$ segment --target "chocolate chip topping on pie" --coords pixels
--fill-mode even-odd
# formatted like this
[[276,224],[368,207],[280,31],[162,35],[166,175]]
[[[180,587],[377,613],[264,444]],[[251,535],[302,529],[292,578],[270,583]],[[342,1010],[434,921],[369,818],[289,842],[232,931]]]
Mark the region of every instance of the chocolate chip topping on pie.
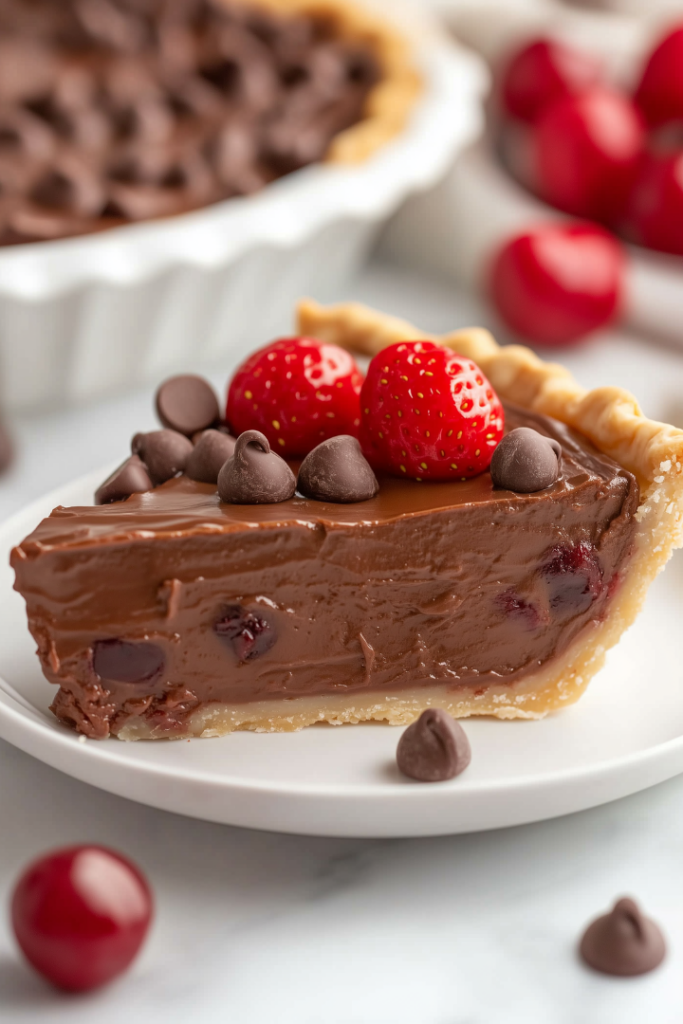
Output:
[[268,0],[4,0],[0,4],[0,244],[56,239],[126,223],[178,214],[231,197],[256,192],[277,177],[323,159],[361,159],[403,126],[419,86],[405,49],[389,26],[358,14],[345,0],[297,1],[285,7]]

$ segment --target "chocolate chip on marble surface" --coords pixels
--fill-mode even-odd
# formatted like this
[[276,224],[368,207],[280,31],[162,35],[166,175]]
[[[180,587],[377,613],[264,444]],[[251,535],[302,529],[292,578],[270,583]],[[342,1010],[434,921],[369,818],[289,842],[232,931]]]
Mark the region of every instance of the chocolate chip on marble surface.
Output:
[[306,456],[299,470],[297,488],[304,495],[315,500],[339,503],[354,503],[368,500],[378,493],[379,485],[371,466],[364,457],[358,439],[349,435],[339,435],[321,443]]
[[519,427],[509,432],[500,442],[493,454],[490,470],[494,486],[520,493],[532,493],[549,487],[558,479],[562,450],[559,442],[527,427]]
[[598,972],[620,976],[634,976],[650,972],[660,965],[666,954],[666,942],[660,929],[654,921],[644,916],[635,901],[629,898],[620,898],[610,912],[599,917],[588,926],[580,942],[579,951],[583,961]]
[[226,462],[234,453],[236,439],[230,435],[217,430],[210,429],[201,433],[196,442],[193,450],[188,459],[185,470],[186,475],[195,481],[216,484],[220,470]]
[[296,480],[290,468],[282,458],[272,451],[265,435],[255,429],[241,433],[237,440],[233,456],[223,466],[218,477],[218,489],[221,500],[227,503],[242,504],[257,504],[278,503],[293,497],[296,487]]
[[210,383],[200,376],[192,375],[180,375],[168,379],[161,384],[157,391],[155,401],[157,413],[164,427],[181,433],[189,437],[212,426],[219,419],[219,406],[217,397]]
[[95,493],[95,504],[101,505],[124,500],[133,494],[146,492],[153,489],[153,484],[149,474],[142,460],[136,455],[132,455],[108,477]]
[[431,708],[424,711],[417,720],[405,730],[399,741],[397,749],[397,764],[402,773],[421,782],[438,782],[453,778],[466,769],[471,759],[471,749],[466,733],[455,719],[442,709]]
[[191,441],[181,433],[170,429],[166,429],[145,433],[139,433],[134,436],[131,445],[133,454],[141,457],[155,486],[159,485],[184,471],[189,458],[194,450]]

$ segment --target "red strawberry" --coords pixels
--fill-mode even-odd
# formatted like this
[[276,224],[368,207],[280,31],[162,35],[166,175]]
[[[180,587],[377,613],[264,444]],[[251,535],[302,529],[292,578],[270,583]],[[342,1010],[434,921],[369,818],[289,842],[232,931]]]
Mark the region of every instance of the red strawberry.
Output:
[[504,413],[496,393],[477,365],[441,345],[428,341],[406,341],[387,347],[372,360],[361,393],[362,420],[361,441],[366,456],[377,469],[418,480],[460,480],[477,475],[488,468],[493,452],[503,435]]
[[229,386],[226,416],[234,435],[253,428],[265,434],[274,450],[284,457],[302,457],[324,440],[342,434],[358,435],[360,420],[359,398],[362,382],[362,375],[350,354],[339,347],[309,338],[280,339],[252,354],[236,371]]

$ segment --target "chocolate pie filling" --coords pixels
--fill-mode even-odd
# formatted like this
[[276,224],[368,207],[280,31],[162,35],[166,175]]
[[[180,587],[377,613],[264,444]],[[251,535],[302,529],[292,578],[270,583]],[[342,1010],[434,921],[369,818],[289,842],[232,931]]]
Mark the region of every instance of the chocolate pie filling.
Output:
[[489,684],[515,683],[547,662],[604,616],[632,547],[639,490],[635,478],[561,423],[507,405],[507,430],[527,425],[561,442],[563,455],[559,480],[545,491],[523,495],[493,488],[489,472],[462,483],[423,483],[383,478],[377,496],[360,504],[329,504],[298,497],[276,504],[254,506],[221,504],[215,487],[178,476],[154,490],[111,505],[56,510],[12,554],[17,589],[26,599],[30,625],[47,679],[60,686],[53,708],[58,717],[92,738],[118,733],[133,716],[143,716],[159,734],[183,735],[190,715],[209,701],[230,705],[330,694],[386,694],[440,685],[484,692]]
[[337,134],[362,120],[369,92],[382,76],[379,61],[367,43],[340,38],[332,17],[297,14],[278,15],[249,4],[210,0],[0,0],[0,245],[74,236],[125,223],[178,214],[230,197],[255,192],[276,178],[322,159]]

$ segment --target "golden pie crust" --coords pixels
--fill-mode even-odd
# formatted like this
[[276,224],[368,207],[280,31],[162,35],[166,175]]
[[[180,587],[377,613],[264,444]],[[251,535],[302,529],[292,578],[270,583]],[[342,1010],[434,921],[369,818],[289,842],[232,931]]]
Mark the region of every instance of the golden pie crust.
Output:
[[362,120],[335,136],[325,158],[326,162],[349,164],[361,163],[402,132],[423,90],[422,79],[415,65],[411,46],[407,38],[387,20],[350,0],[242,0],[242,2],[283,15],[303,15],[323,17],[332,21],[339,38],[366,44],[374,54],[382,72],[382,78],[369,94]]
[[[499,346],[488,331],[477,328],[460,330],[442,337],[432,336],[405,322],[352,303],[326,309],[307,300],[299,305],[299,332],[371,356],[399,340],[428,338],[478,362],[501,398],[556,419],[579,431],[599,449],[637,477],[641,490],[641,504],[635,516],[638,524],[634,552],[623,583],[611,603],[607,617],[587,634],[582,634],[568,650],[538,671],[515,684],[489,688],[484,694],[425,695],[420,710],[433,703],[458,716],[493,715],[499,718],[537,718],[576,701],[604,662],[607,650],[614,646],[639,613],[650,585],[677,547],[683,546],[683,430],[645,418],[632,394],[613,386],[586,391],[562,365],[543,361],[523,345]],[[398,723],[407,720],[394,702],[386,705],[386,716],[376,708],[370,717]],[[408,695],[404,712],[420,694]]]

